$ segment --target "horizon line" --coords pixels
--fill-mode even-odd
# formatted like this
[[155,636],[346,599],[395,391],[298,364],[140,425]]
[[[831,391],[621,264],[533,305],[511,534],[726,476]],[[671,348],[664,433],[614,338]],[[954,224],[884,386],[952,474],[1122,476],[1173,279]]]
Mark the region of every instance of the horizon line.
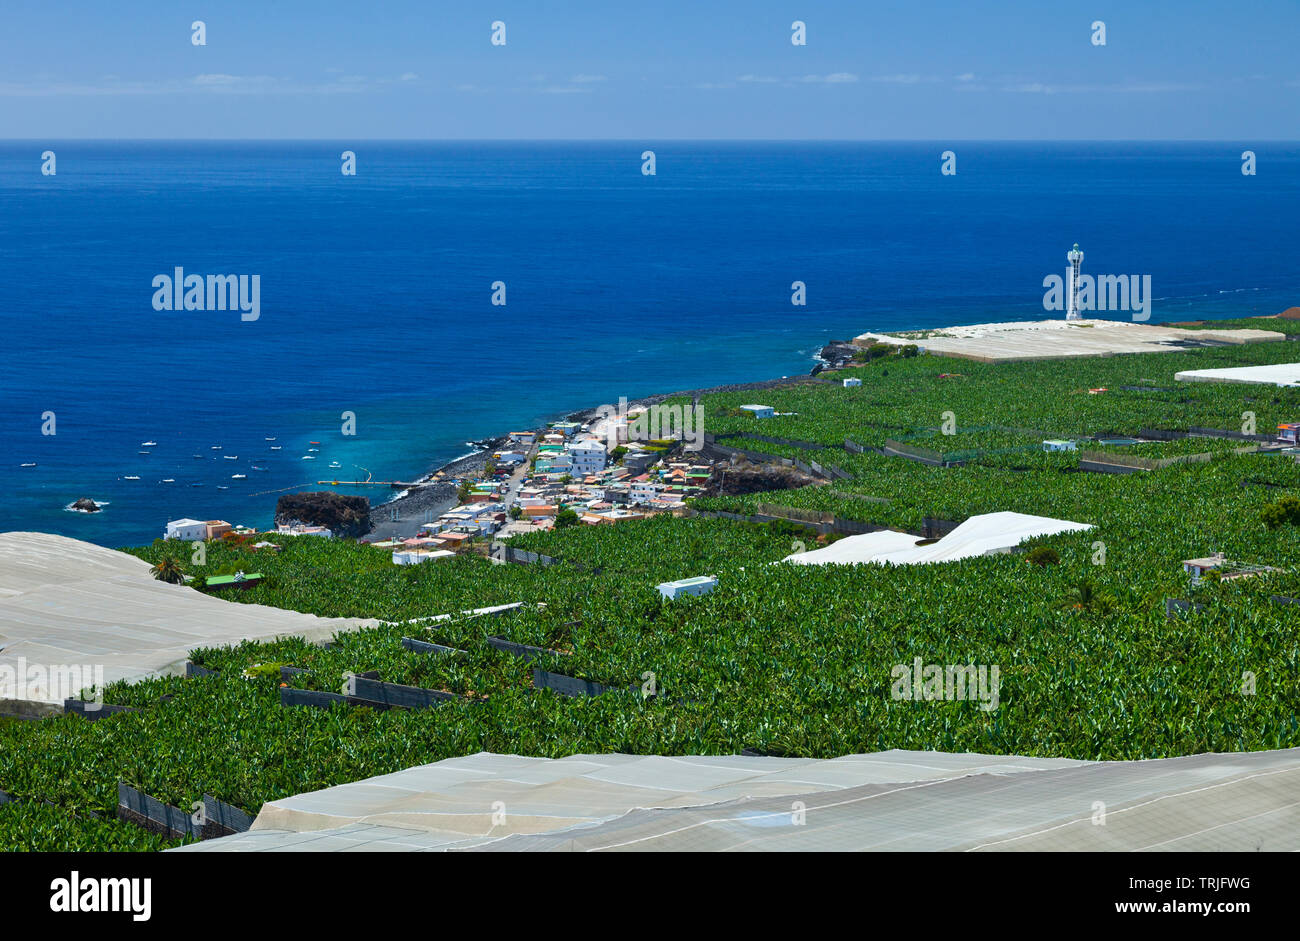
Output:
[[1112,138],[1043,138],[1021,137],[977,138],[945,137],[888,137],[866,138],[812,137],[804,138],[742,137],[709,138],[705,137],[661,137],[647,135],[640,137],[440,137],[315,137],[305,136],[283,137],[130,137],[108,136],[80,137],[0,137],[0,143],[37,143],[53,141],[92,142],[176,142],[199,143],[278,142],[334,142],[357,141],[405,143],[632,143],[650,141],[665,141],[677,143],[934,143],[1049,143],[1072,144],[1124,143],[1195,143],[1234,144],[1244,142],[1280,144],[1300,144],[1300,138],[1259,138],[1243,137],[1221,138],[1144,138],[1134,137]]

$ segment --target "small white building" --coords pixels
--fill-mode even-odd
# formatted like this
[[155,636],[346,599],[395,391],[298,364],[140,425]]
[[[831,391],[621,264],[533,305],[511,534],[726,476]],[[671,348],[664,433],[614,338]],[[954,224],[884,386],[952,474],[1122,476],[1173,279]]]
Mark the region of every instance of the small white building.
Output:
[[1077,447],[1076,442],[1072,440],[1054,439],[1042,441],[1043,452],[1053,452],[1076,451]]
[[751,413],[756,419],[769,418],[774,417],[775,413],[774,407],[770,406],[755,404],[740,405],[741,410]]
[[299,536],[303,535],[318,536],[326,538],[333,538],[333,532],[324,526],[310,526],[299,523],[283,523],[277,525],[276,534]]
[[1226,560],[1222,551],[1211,556],[1203,558],[1186,560],[1183,563],[1184,571],[1191,575],[1193,583],[1197,582],[1209,572],[1223,566]]
[[859,387],[861,384],[861,379],[857,378],[845,378],[843,381],[843,387],[847,388],[852,387]]
[[713,590],[717,584],[717,578],[713,576],[699,576],[659,584],[657,588],[663,598],[671,600],[688,595],[703,595]]
[[164,539],[175,539],[187,541],[201,541],[207,539],[207,522],[186,518],[167,522]]

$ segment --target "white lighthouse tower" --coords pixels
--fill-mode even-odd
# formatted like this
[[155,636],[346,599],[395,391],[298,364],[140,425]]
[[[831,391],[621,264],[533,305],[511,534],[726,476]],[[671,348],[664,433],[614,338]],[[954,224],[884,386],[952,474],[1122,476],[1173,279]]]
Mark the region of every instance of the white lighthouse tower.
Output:
[[1067,321],[1082,320],[1079,306],[1080,274],[1080,266],[1085,254],[1080,249],[1078,243],[1075,243],[1072,250],[1066,254],[1070,267],[1069,304],[1066,317]]

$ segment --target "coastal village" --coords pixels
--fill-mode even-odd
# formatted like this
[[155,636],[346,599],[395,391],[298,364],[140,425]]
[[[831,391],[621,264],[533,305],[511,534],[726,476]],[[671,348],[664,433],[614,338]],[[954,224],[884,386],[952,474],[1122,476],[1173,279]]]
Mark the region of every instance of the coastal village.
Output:
[[[416,486],[449,483],[456,487],[456,504],[437,515],[426,511],[414,534],[405,538],[362,536],[357,541],[391,552],[394,564],[411,565],[448,558],[460,553],[488,554],[515,535],[574,525],[611,525],[684,510],[686,498],[700,494],[713,475],[715,462],[683,448],[676,439],[646,440],[638,431],[638,420],[649,408],[629,409],[627,416],[590,422],[556,421],[541,429],[510,432],[501,447],[488,453],[481,472],[454,476],[439,470]],[[189,541],[217,539],[229,533],[245,541],[258,534],[256,529],[223,521],[183,518],[167,522],[162,538]],[[273,532],[280,535],[332,537],[340,535],[324,525],[295,519],[278,522]],[[253,544],[253,548],[277,548],[270,542]]]

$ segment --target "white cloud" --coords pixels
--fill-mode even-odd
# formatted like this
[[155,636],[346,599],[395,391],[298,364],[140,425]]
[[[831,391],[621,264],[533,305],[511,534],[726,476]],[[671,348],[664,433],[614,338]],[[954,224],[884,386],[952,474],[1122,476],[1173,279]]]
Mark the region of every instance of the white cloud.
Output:
[[844,72],[838,72],[825,75],[806,75],[797,80],[806,83],[844,84],[857,82],[860,78],[855,74]]
[[1137,93],[1164,93],[1194,91],[1201,90],[1204,86],[1197,84],[1162,82],[1133,82],[1110,84],[1080,84],[1068,85],[1037,82],[1012,83],[1001,86],[1004,92],[1051,95],[1062,94]]

